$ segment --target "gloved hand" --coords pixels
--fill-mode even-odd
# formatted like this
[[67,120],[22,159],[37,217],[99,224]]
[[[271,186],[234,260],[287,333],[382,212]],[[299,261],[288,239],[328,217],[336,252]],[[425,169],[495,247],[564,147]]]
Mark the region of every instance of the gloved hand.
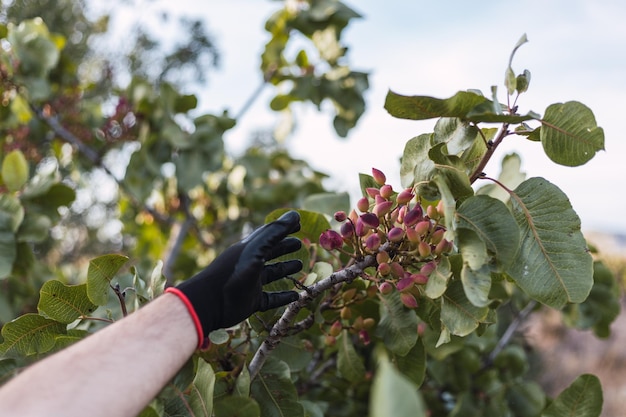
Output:
[[302,246],[299,239],[286,236],[300,230],[300,215],[294,211],[289,211],[276,220],[257,229],[243,240],[228,248],[201,272],[175,287],[168,287],[166,291],[177,295],[186,305],[196,325],[200,346],[209,332],[221,328],[233,326],[258,311],[264,311],[282,306],[297,300],[299,295],[296,291],[264,292],[261,286],[297,272],[302,268],[302,261],[296,260],[266,264],[269,260],[298,250]]

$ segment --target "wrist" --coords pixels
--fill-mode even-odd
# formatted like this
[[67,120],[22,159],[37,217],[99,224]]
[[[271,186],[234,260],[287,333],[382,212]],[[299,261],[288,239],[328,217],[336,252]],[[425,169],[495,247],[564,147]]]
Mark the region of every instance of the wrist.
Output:
[[195,327],[198,340],[197,345],[200,348],[203,344],[205,336],[201,322],[196,311],[191,302],[188,298],[182,291],[175,287],[168,287],[165,291],[165,293],[170,293],[178,297],[178,298],[185,306],[190,316]]

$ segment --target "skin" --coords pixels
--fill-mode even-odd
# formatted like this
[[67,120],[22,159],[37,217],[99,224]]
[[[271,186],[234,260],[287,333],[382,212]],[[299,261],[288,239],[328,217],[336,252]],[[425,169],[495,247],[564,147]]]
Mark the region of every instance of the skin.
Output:
[[4,385],[0,391],[0,408],[2,415],[27,417],[36,416],[74,416],[109,417],[136,416],[148,405],[192,355],[198,342],[195,326],[183,302],[173,294],[164,294],[136,312],[77,343],[33,365]]

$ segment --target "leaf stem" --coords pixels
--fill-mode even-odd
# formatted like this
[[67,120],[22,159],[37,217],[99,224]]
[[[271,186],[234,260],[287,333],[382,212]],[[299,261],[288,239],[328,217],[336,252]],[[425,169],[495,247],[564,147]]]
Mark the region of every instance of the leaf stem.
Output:
[[120,289],[120,288],[119,284],[114,285],[116,286],[110,285],[110,286],[118,298],[122,312],[123,317],[126,317],[128,314],[125,301],[125,297],[123,293]]

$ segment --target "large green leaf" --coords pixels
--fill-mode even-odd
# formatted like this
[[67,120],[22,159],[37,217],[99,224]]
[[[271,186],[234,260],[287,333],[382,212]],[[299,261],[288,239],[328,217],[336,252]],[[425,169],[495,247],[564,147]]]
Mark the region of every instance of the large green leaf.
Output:
[[195,417],[211,417],[213,412],[213,396],[215,381],[215,374],[210,364],[201,359],[198,362],[197,370],[190,389],[189,405]]
[[288,416],[299,417],[304,417],[304,410],[302,406],[298,401],[297,392],[295,387],[291,379],[289,367],[283,362],[273,358],[269,358],[251,385],[251,395],[259,404],[261,411],[261,416],[266,417],[284,417]]
[[[258,403],[254,399],[247,397],[243,397],[227,396],[215,402],[214,410],[215,412],[215,417],[257,417],[261,416],[261,411]],[[196,413],[195,416],[199,416]]]
[[1,331],[4,341],[0,346],[0,353],[9,356],[18,355],[25,356],[47,352],[53,348],[55,344],[55,337],[66,333],[66,325],[44,317],[38,314],[29,313],[19,317],[3,326]]
[[339,339],[337,365],[338,370],[344,378],[351,382],[358,382],[364,379],[365,373],[365,367],[360,356],[357,353],[354,347],[352,339],[347,330],[344,329]]
[[418,320],[415,311],[406,308],[401,302],[399,292],[395,291],[387,295],[380,295],[380,321],[376,329],[376,336],[382,339],[386,347],[393,353],[401,356],[405,356],[415,344],[418,338],[417,331]]
[[451,334],[461,336],[466,336],[476,329],[480,323],[486,319],[489,311],[488,307],[477,307],[471,303],[465,294],[461,281],[454,281],[449,285],[447,290],[441,300],[442,305],[441,310],[441,320],[445,327]]
[[106,305],[108,300],[110,283],[121,267],[128,261],[128,257],[114,254],[109,254],[91,260],[88,268],[87,285],[87,294],[92,303],[98,305]]
[[[512,263],[519,248],[519,241],[520,231],[515,219],[508,208],[501,201],[485,195],[468,197],[458,208],[456,212],[457,229],[465,228],[473,230],[485,244],[491,258],[487,262],[496,268],[506,268]],[[475,271],[481,266],[473,266]]]
[[604,150],[604,133],[602,128],[598,127],[592,111],[582,103],[574,101],[552,104],[546,110],[545,115],[541,122],[540,137],[546,155],[556,163],[567,166],[577,166],[582,165],[591,160],[597,151]]
[[520,287],[533,298],[549,306],[559,309],[569,302],[580,303],[586,299],[593,285],[592,259],[587,249],[585,240],[580,230],[580,219],[572,208],[567,197],[559,188],[542,178],[532,178],[520,184],[511,195],[511,208],[521,231],[520,247],[514,262],[507,271]]
[[381,358],[372,386],[370,397],[369,417],[376,417],[389,416],[398,417],[425,417],[428,415],[424,403],[415,386],[392,365],[387,358]]
[[588,417],[599,417],[602,411],[603,399],[602,387],[599,380],[596,376],[589,374],[585,374],[580,376],[553,401],[545,410],[541,416],[544,417],[561,417],[565,416]]
[[413,347],[406,356],[393,355],[393,361],[396,365],[399,371],[418,387],[422,384],[426,375],[426,351],[422,339],[418,339],[418,340],[414,347]]
[[87,284],[69,286],[57,280],[50,280],[45,283],[40,290],[40,299],[38,305],[38,309],[41,314],[62,323],[70,323],[81,317],[88,316],[98,307],[91,302],[87,296]]
[[451,117],[464,118],[468,112],[481,103],[488,101],[484,96],[472,92],[464,91],[459,91],[453,96],[447,99],[440,99],[427,96],[405,96],[389,91],[387,95],[384,107],[392,116],[403,119],[420,120],[443,117]]

